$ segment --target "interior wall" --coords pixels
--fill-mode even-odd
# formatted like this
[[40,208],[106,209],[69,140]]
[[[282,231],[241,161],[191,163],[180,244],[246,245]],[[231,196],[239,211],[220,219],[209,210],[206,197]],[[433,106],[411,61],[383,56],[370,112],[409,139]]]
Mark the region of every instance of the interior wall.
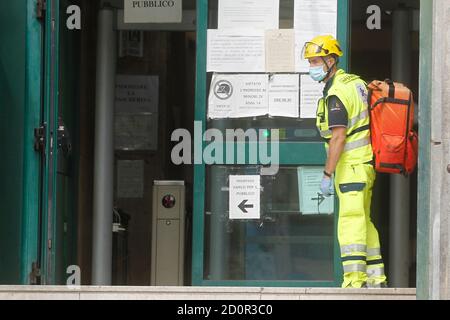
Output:
[[167,157],[163,151],[166,147],[167,141],[166,136],[167,112],[169,99],[167,89],[167,53],[169,49],[169,34],[157,32],[144,32],[144,58],[129,57],[118,58],[117,73],[135,75],[157,75],[159,79],[159,96],[158,147],[156,152],[144,153],[130,151],[124,152],[116,152],[116,160],[144,160],[144,198],[116,199],[115,205],[130,215],[128,234],[128,285],[148,285],[150,281],[151,245],[151,219],[152,197],[152,180],[163,179],[167,170]]
[[92,246],[93,200],[93,170],[94,148],[95,99],[96,81],[95,83],[96,69],[97,27],[97,14],[99,6],[98,1],[86,0],[82,0],[82,7],[81,45],[79,50],[80,62],[79,71],[80,69],[79,98],[80,100],[78,117],[79,121],[79,154],[78,173],[77,224],[77,261],[81,271],[81,285],[89,285],[91,281]]
[[[144,198],[116,199],[115,205],[130,215],[128,234],[128,285],[150,285],[152,208],[152,189],[154,180],[189,180],[189,170],[181,166],[173,166],[170,156],[172,144],[170,138],[174,129],[187,126],[189,118],[193,118],[193,93],[189,99],[188,93],[193,92],[193,73],[186,74],[187,40],[186,34],[182,32],[144,32],[144,58],[129,57],[119,58],[117,74],[148,75],[157,75],[159,79],[159,96],[158,147],[157,151],[148,152],[136,151],[116,151],[116,160],[144,160]],[[189,83],[186,78],[191,78]],[[190,65],[195,64],[191,60]]]
[[[419,0],[359,0],[352,2],[351,45],[350,72],[360,75],[367,83],[375,79],[382,80],[391,77],[392,71],[391,59],[392,51],[392,11],[401,6],[412,9],[419,9]],[[377,177],[374,185],[372,201],[372,218],[380,234],[381,248],[383,258],[387,271],[388,283],[389,281],[389,213],[390,195],[390,174],[377,173]],[[410,201],[410,277],[409,286],[415,287],[416,263],[417,204],[417,170],[411,176]],[[411,83],[406,85],[413,91],[415,101],[418,101],[419,57],[419,31],[411,31]],[[367,19],[370,15],[365,12],[369,5],[378,5],[381,10],[381,29],[369,30],[366,25]],[[417,111],[415,120],[417,123]]]
[[[117,59],[117,74],[142,75],[157,75],[159,79],[158,145],[157,151],[115,151],[115,175],[117,175],[117,160],[144,160],[144,198],[117,198],[117,176],[115,180],[115,206],[130,216],[127,234],[128,268],[125,283],[115,283],[137,286],[150,284],[151,249],[152,191],[153,180],[184,180],[186,187],[186,212],[192,212],[192,191],[193,167],[189,165],[174,166],[170,158],[172,148],[175,144],[170,139],[172,132],[177,128],[185,128],[193,132],[195,85],[195,32],[182,32],[146,31],[144,35],[144,57],[123,57]],[[80,105],[79,109],[80,129],[80,143],[78,191],[78,242],[77,259],[82,271],[82,284],[90,284],[91,278],[92,247],[93,161],[94,148],[95,100],[96,47],[97,43],[97,15],[100,2],[87,0],[82,1],[82,15],[80,79]],[[190,283],[190,233],[187,233],[186,260],[186,284]],[[189,216],[187,222],[189,230]]]

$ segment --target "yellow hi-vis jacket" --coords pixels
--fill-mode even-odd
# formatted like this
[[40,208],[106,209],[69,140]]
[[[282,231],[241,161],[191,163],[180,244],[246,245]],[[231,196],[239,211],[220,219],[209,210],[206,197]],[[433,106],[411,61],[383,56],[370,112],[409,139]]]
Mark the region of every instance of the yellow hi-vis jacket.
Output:
[[345,106],[348,116],[347,134],[346,143],[343,152],[340,157],[338,164],[359,164],[369,162],[373,159],[372,149],[370,139],[370,128],[368,104],[367,98],[368,94],[365,82],[358,76],[346,73],[340,68],[331,80],[333,82],[326,96],[321,98],[318,103],[316,124],[321,136],[326,141],[325,145],[327,153],[329,147],[328,142],[332,135],[328,122],[328,110],[327,106],[328,98],[333,95],[337,96]]

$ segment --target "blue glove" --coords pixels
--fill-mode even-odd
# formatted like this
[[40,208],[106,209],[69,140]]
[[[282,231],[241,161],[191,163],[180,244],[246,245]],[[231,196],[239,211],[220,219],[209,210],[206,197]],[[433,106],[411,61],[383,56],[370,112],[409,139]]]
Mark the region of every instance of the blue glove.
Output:
[[323,196],[328,197],[334,194],[334,188],[332,179],[328,177],[324,176],[321,182],[321,184],[320,189],[323,195]]

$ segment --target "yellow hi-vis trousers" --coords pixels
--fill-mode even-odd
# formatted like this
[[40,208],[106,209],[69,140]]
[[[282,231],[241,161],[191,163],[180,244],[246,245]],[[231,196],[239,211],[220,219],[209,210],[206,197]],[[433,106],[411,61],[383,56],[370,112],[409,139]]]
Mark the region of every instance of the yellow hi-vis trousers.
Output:
[[380,250],[380,245],[378,233],[370,218],[370,210],[373,184],[375,179],[375,172],[373,166],[369,164],[358,164],[354,165],[346,164],[339,164],[336,169],[335,174],[335,188],[339,201],[338,237],[341,253],[341,258],[343,266],[344,276],[342,287],[354,287],[359,288],[365,284],[369,287],[376,287],[386,283],[386,277],[384,273],[384,266]]

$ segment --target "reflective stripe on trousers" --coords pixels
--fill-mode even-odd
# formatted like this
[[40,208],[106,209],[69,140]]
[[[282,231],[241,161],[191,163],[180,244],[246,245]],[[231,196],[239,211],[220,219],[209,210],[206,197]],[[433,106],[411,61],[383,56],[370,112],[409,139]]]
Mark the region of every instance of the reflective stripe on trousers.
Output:
[[383,276],[385,275],[384,271],[384,267],[378,267],[380,266],[375,267],[367,266],[367,271],[366,271],[369,278],[372,277]]
[[357,272],[366,272],[366,266],[365,264],[357,263],[351,263],[353,264],[349,264],[343,265],[343,269],[344,273]]

